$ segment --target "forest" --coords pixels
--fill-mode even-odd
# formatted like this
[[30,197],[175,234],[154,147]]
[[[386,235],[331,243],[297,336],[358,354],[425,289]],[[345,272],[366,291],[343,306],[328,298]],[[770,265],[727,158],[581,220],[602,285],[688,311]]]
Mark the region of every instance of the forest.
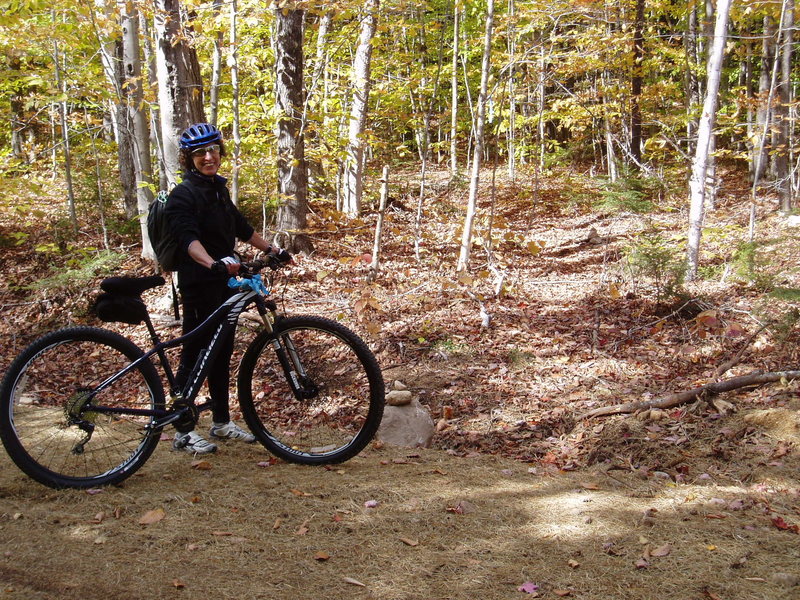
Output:
[[[141,326],[99,322],[91,307],[103,277],[159,273],[145,223],[155,197],[180,181],[177,138],[190,123],[214,122],[225,138],[221,170],[236,205],[263,236],[295,254],[294,264],[274,277],[273,296],[288,313],[326,315],[359,332],[378,358],[386,384],[407,387],[432,418],[435,430],[430,448],[394,448],[378,440],[353,460],[328,468],[304,468],[274,460],[261,448],[226,446],[207,461],[168,451],[166,437],[144,469],[122,485],[90,490],[44,490],[0,454],[0,524],[8,549],[0,559],[0,587],[8,598],[172,598],[177,596],[450,599],[537,597],[685,600],[789,600],[800,591],[800,402],[797,397],[800,284],[798,69],[794,0],[674,2],[670,0],[364,0],[357,2],[218,0],[0,0],[0,174],[6,190],[0,203],[0,377],[30,341],[58,327],[83,324],[112,328],[143,346],[148,342]],[[166,335],[176,334],[169,285],[146,293],[146,303]],[[235,365],[255,328],[245,320],[236,336]],[[52,576],[34,577],[34,562]]]

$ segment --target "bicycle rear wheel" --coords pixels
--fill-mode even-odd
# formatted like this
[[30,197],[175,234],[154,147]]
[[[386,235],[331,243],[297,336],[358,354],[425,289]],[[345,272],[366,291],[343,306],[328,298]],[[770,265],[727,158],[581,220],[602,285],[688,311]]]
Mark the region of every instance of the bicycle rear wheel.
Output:
[[[243,417],[257,439],[273,454],[288,461],[305,464],[318,464],[343,462],[360,452],[373,437],[381,421],[384,407],[384,382],[376,359],[363,341],[354,333],[336,321],[314,316],[299,316],[279,319],[271,332],[262,332],[249,347],[242,360],[238,378],[238,394]],[[300,385],[300,391],[292,390],[291,379]]]
[[117,333],[93,327],[78,327],[55,331],[34,342],[13,362],[0,387],[0,438],[11,458],[22,471],[40,483],[55,488],[81,488],[118,483],[133,474],[146,461],[157,445],[159,432],[148,428],[155,418],[151,415],[131,414],[138,410],[163,409],[165,401],[162,383],[152,363],[146,360],[112,382],[108,380],[144,353],[137,346]]

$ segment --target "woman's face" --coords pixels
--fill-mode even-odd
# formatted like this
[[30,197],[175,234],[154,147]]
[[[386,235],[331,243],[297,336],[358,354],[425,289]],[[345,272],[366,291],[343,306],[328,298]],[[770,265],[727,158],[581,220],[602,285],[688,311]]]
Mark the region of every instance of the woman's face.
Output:
[[220,146],[216,143],[203,148],[194,150],[191,155],[195,169],[202,174],[209,177],[213,177],[218,172],[220,165]]

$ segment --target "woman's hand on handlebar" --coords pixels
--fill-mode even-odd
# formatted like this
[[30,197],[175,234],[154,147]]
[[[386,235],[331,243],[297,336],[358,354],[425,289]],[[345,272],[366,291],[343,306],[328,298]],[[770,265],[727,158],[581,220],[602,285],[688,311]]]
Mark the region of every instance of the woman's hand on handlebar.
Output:
[[230,256],[214,262],[210,268],[213,272],[231,276],[235,276],[240,272],[241,264],[238,259],[232,256]]
[[276,246],[272,246],[269,252],[263,255],[259,258],[242,264],[243,269],[239,272],[243,275],[245,270],[250,274],[254,274],[259,272],[266,267],[269,267],[271,270],[276,271],[288,264],[292,262],[292,257],[289,252]]

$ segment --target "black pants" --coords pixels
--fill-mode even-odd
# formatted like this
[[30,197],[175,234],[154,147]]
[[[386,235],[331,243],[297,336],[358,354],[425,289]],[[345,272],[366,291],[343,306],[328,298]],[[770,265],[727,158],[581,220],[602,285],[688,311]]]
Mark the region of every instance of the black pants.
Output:
[[[233,351],[234,339],[233,331],[224,339],[218,340],[219,353],[209,367],[207,383],[212,404],[212,415],[214,423],[225,423],[230,420],[229,405],[230,362]],[[235,293],[224,284],[220,286],[214,285],[207,285],[200,288],[190,287],[180,290],[183,309],[183,334],[188,333],[200,324],[221,305],[223,301]],[[207,348],[216,329],[212,329],[208,335],[201,336],[184,344],[181,355],[180,363],[176,376],[176,381],[180,390],[184,387],[202,349]]]

